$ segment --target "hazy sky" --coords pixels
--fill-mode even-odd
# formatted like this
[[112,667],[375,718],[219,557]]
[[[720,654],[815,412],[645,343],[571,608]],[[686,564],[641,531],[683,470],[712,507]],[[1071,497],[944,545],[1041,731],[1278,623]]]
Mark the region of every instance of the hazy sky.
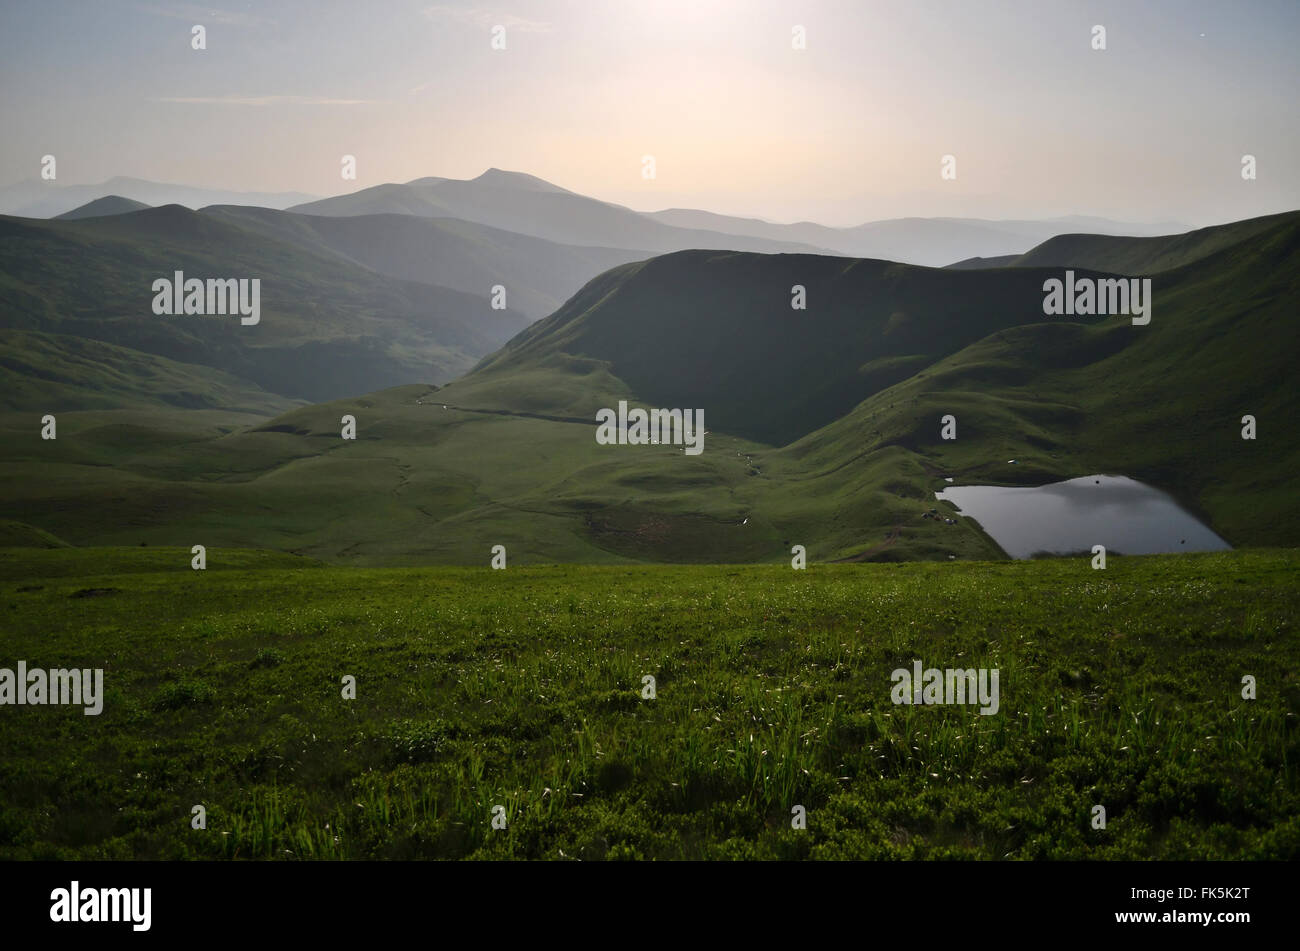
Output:
[[[491,166],[532,173],[570,189],[644,210],[678,207],[842,225],[905,215],[1039,217],[1073,213],[1203,224],[1300,207],[1300,1],[1087,2],[950,0],[524,0],[508,3],[324,0],[206,5],[146,0],[5,0],[0,7],[0,184],[38,176],[42,154],[56,155],[60,183],[96,182],[117,175],[234,189],[332,194],[430,175],[470,178]],[[339,176],[344,153],[357,157],[357,182]],[[1242,181],[1241,157],[1256,155],[1258,180]],[[956,156],[956,181],[940,179],[941,156]],[[205,25],[207,50],[191,49],[192,25]],[[505,26],[506,50],[491,49],[491,29]],[[657,178],[642,178],[642,156],[655,156]],[[1090,46],[1097,23],[1107,29],[1104,52]],[[795,25],[806,28],[806,50],[791,48]]]

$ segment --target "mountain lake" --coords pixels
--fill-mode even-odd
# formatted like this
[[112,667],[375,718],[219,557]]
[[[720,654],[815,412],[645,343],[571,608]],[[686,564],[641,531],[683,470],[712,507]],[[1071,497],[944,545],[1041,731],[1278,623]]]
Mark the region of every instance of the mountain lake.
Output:
[[1023,559],[1042,553],[1090,552],[1094,545],[1104,545],[1108,554],[1140,554],[1226,550],[1232,547],[1166,493],[1125,476],[1093,475],[1036,487],[952,486],[935,494],[937,499],[954,503],[962,516],[974,518],[991,538],[1012,558]]

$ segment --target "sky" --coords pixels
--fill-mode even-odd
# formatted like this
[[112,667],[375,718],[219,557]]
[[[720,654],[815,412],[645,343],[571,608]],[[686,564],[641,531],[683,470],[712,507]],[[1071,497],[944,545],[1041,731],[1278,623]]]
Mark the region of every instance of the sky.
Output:
[[[329,0],[196,4],[146,0],[5,0],[0,9],[0,184],[39,177],[42,155],[56,155],[59,183],[90,183],[118,175],[226,189],[334,194],[427,176],[471,178],[491,167],[527,172],[575,191],[645,211],[681,206],[782,221],[811,220],[842,226],[907,215],[1036,218],[1073,214],[1198,226],[1300,207],[1300,2],[1293,0],[1069,2],[1065,0],[536,0],[508,3]],[[342,156],[356,156],[356,181],[341,178]],[[1255,155],[1256,179],[1242,179],[1242,156]],[[192,49],[192,26],[206,29],[206,50]],[[493,27],[504,27],[505,49],[492,49]],[[1104,26],[1106,49],[1094,49],[1094,26]],[[942,178],[944,156],[952,156],[955,178]],[[654,178],[644,176],[644,156],[654,156]],[[802,27],[806,48],[794,48],[795,27]]]

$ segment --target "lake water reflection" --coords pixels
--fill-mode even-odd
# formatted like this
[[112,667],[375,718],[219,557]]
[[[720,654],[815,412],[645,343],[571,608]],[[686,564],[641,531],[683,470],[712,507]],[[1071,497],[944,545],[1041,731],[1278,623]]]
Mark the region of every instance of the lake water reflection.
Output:
[[1038,552],[1059,553],[1089,551],[1096,544],[1104,545],[1108,553],[1136,554],[1225,550],[1231,546],[1162,491],[1125,476],[1094,475],[1038,487],[953,486],[936,493],[937,498],[955,503],[963,515],[975,518],[987,533],[1013,558],[1027,558]]

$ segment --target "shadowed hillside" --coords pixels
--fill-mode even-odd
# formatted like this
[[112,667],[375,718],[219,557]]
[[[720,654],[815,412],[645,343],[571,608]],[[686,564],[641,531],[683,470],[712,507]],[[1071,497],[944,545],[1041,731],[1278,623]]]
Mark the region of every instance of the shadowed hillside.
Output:
[[[0,217],[0,331],[23,330],[95,340],[180,362],[218,369],[286,397],[320,400],[415,380],[447,380],[464,371],[474,360],[503,343],[528,322],[521,313],[491,310],[487,288],[479,295],[385,277],[360,266],[310,252],[224,221],[174,205],[118,215],[60,222]],[[256,278],[261,281],[260,322],[247,327],[231,316],[159,316],[152,313],[153,282],[177,271],[198,278]]]
[[[483,363],[467,382],[476,385],[550,363],[562,355],[602,365],[641,397],[662,406],[705,407],[710,427],[774,445],[782,445],[833,421],[868,396],[1003,328],[1042,320],[1042,281],[1056,272],[1031,269],[999,272],[936,270],[886,262],[797,255],[764,256],[692,250],[613,270],[588,286],[551,317],[529,329]],[[792,309],[792,286],[805,287],[807,310]]]

